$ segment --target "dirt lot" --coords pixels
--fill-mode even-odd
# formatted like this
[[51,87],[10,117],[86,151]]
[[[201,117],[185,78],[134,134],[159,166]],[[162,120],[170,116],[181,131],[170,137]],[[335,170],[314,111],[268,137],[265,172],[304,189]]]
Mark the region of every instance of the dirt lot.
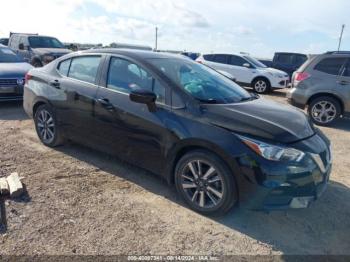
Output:
[[[34,131],[33,121],[26,117],[20,103],[5,103],[0,106],[0,177],[15,171],[20,173],[29,193],[16,201],[6,201],[8,231],[0,233],[0,254],[140,254],[206,255],[239,254],[350,254],[350,120],[343,120],[335,128],[321,128],[333,143],[334,167],[329,186],[324,196],[309,209],[267,213],[237,209],[222,218],[212,219],[197,214],[186,208],[178,198],[174,189],[168,186],[156,176],[101,153],[73,144],[69,144],[54,150],[47,148],[40,143]],[[268,95],[273,99],[284,102],[284,91]]]

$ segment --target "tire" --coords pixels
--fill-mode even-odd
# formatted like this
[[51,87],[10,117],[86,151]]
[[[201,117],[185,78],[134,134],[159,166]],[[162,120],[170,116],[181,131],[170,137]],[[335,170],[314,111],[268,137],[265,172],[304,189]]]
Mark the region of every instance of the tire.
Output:
[[64,137],[60,128],[57,123],[57,119],[54,111],[51,106],[45,104],[38,107],[35,113],[34,118],[35,126],[37,134],[39,138],[43,144],[49,147],[56,147],[64,143]]
[[252,82],[252,86],[255,92],[262,94],[267,93],[271,91],[271,86],[269,81],[265,78],[257,78]]
[[312,121],[316,124],[322,126],[328,126],[333,124],[338,119],[341,114],[341,106],[338,100],[332,97],[324,96],[320,97],[318,97],[312,100],[309,104],[308,109],[308,113]]
[[43,66],[42,62],[39,60],[34,60],[32,64],[34,66],[32,67],[38,68]]
[[[192,151],[183,156],[178,162],[175,169],[175,182],[176,188],[179,194],[190,208],[199,213],[211,216],[219,216],[228,212],[238,201],[238,193],[236,184],[232,173],[223,160],[222,160],[216,155],[208,151],[202,150],[195,150],[197,151]],[[199,172],[198,161],[200,162],[202,172]],[[213,168],[215,172],[210,172]],[[190,165],[192,165],[192,172]],[[195,178],[196,174],[198,178]]]

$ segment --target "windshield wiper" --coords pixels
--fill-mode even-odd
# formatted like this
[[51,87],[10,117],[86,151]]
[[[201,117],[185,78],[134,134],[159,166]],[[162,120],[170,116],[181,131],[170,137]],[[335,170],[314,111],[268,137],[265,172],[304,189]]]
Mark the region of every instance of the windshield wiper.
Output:
[[213,99],[201,99],[197,98],[200,102],[204,103],[213,104],[217,104],[218,103],[217,100]]

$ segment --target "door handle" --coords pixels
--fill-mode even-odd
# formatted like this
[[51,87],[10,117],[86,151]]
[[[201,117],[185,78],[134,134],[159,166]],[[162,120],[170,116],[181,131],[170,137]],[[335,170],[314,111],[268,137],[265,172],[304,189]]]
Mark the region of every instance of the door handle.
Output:
[[57,80],[53,80],[49,82],[49,85],[57,89],[60,89],[60,82]]
[[100,99],[95,100],[99,103],[106,109],[109,111],[113,111],[115,109],[112,103],[110,103],[109,99],[105,98],[98,98]]
[[338,84],[342,85],[346,85],[350,84],[350,82],[345,80],[340,80],[342,81],[337,81]]

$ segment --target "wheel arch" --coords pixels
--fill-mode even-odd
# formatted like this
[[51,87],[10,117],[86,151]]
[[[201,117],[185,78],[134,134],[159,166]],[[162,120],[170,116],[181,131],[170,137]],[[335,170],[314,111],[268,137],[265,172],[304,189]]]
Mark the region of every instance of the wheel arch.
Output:
[[344,112],[344,109],[345,107],[343,102],[341,98],[338,96],[332,93],[324,92],[320,92],[322,93],[317,93],[313,95],[308,99],[306,104],[307,104],[308,108],[309,106],[313,100],[318,98],[321,97],[330,97],[337,100],[339,102],[341,109],[341,116]]
[[251,86],[254,87],[254,82],[258,80],[259,79],[264,79],[268,84],[270,88],[271,86],[271,82],[269,78],[263,75],[259,75],[255,77],[254,77],[251,83]]
[[46,104],[51,105],[51,103],[47,100],[44,98],[40,97],[39,96],[33,104],[32,109],[33,118],[34,117],[37,110],[40,106]]

